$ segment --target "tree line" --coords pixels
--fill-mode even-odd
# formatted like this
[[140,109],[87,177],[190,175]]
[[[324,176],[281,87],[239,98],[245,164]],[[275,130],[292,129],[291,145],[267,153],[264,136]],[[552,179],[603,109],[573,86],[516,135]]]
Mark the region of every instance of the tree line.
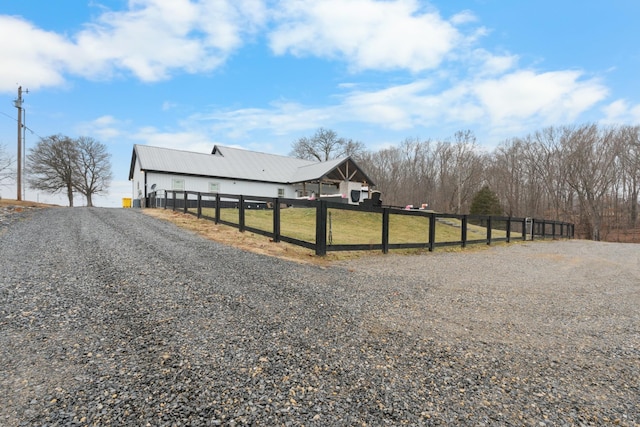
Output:
[[[580,236],[596,240],[611,239],[620,232],[635,229],[638,225],[638,198],[640,190],[640,126],[583,124],[581,125],[548,127],[525,136],[506,140],[492,150],[482,149],[473,133],[468,130],[456,132],[451,139],[440,140],[409,138],[395,146],[375,151],[366,150],[363,144],[351,141],[350,145],[338,143],[329,155],[323,154],[319,157],[325,160],[347,154],[351,156],[371,178],[382,195],[383,204],[397,206],[428,204],[429,208],[439,212],[458,213],[469,213],[475,196],[487,186],[499,201],[504,215],[523,217],[534,217],[573,222]],[[306,138],[306,150],[314,150],[318,153],[327,146],[314,137]],[[300,155],[299,139],[293,143],[292,155],[303,158],[319,158]]]

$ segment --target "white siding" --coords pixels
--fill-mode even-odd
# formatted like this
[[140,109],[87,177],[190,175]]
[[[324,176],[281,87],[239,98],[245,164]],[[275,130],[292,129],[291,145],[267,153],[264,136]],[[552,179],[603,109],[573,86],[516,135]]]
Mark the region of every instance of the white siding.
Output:
[[[176,178],[184,180],[184,187],[186,191],[209,192],[211,182],[218,183],[219,192],[229,194],[240,194],[249,196],[278,197],[278,188],[284,188],[286,198],[295,198],[296,194],[293,185],[288,185],[280,183],[270,183],[252,182],[206,177],[197,177],[149,172],[147,175],[147,194],[151,193],[151,185],[156,184],[156,190],[171,190],[173,181]],[[138,198],[137,193],[137,182],[140,182],[140,187],[144,195],[144,174],[140,173],[138,167],[134,173],[134,198]]]
[[144,173],[141,172],[140,167],[140,162],[137,158],[134,170],[133,178],[132,199],[138,199],[143,198],[145,193],[144,190]]

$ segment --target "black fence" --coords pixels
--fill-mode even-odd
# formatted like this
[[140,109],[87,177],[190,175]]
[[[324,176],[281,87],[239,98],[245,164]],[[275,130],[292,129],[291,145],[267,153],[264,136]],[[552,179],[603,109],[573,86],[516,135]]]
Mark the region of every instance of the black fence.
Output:
[[[223,224],[270,237],[275,242],[283,241],[311,249],[318,255],[324,255],[330,251],[379,250],[385,253],[392,249],[427,249],[432,252],[436,247],[461,246],[480,243],[489,245],[493,242],[509,242],[516,240],[574,238],[575,224],[541,219],[494,216],[445,214],[422,210],[366,205],[357,205],[321,200],[309,200],[184,191],[152,192],[145,206],[180,211]],[[363,235],[369,233],[369,242],[357,242],[359,236],[349,236],[348,243],[335,242],[335,224],[332,220],[332,211],[335,217],[346,211],[352,211],[376,216],[375,223],[379,230],[363,229]],[[283,211],[298,208],[314,209],[311,228],[308,223],[300,227],[283,219]],[[396,241],[390,240],[392,224],[399,224],[396,220],[401,217],[413,217],[403,221],[417,224],[411,230],[412,238]],[[256,210],[267,211],[270,218],[268,223],[255,224],[247,220],[247,214]],[[436,238],[438,226],[442,230],[446,230],[449,237]],[[302,227],[309,231],[305,237],[299,232]]]

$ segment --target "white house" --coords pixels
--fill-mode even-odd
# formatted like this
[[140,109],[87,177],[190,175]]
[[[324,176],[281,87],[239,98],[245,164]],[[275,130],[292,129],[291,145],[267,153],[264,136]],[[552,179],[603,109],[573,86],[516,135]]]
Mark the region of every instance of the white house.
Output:
[[348,203],[356,204],[367,197],[367,190],[375,185],[353,160],[349,157],[322,162],[318,162],[216,145],[210,154],[163,148],[144,145],[134,145],[130,166],[129,179],[132,183],[132,199],[145,200],[153,190],[191,191],[269,197],[297,198],[304,197],[326,197],[339,198]]

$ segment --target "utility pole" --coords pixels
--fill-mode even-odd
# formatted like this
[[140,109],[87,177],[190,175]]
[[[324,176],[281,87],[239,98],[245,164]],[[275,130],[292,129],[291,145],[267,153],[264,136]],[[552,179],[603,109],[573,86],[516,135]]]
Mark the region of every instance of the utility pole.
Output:
[[[14,102],[14,106],[18,109],[17,132],[17,200],[20,201],[22,200],[22,135],[23,128],[22,119],[22,88],[23,87],[19,86],[18,91],[18,98]],[[28,89],[27,89],[25,93],[28,93]]]
[[[22,155],[23,159],[22,166],[22,175],[23,181],[25,178],[26,156],[26,130],[28,129],[26,125],[26,109],[23,109],[23,122],[22,129],[23,127],[22,142]],[[26,186],[22,186],[23,199],[27,200],[26,199]]]

